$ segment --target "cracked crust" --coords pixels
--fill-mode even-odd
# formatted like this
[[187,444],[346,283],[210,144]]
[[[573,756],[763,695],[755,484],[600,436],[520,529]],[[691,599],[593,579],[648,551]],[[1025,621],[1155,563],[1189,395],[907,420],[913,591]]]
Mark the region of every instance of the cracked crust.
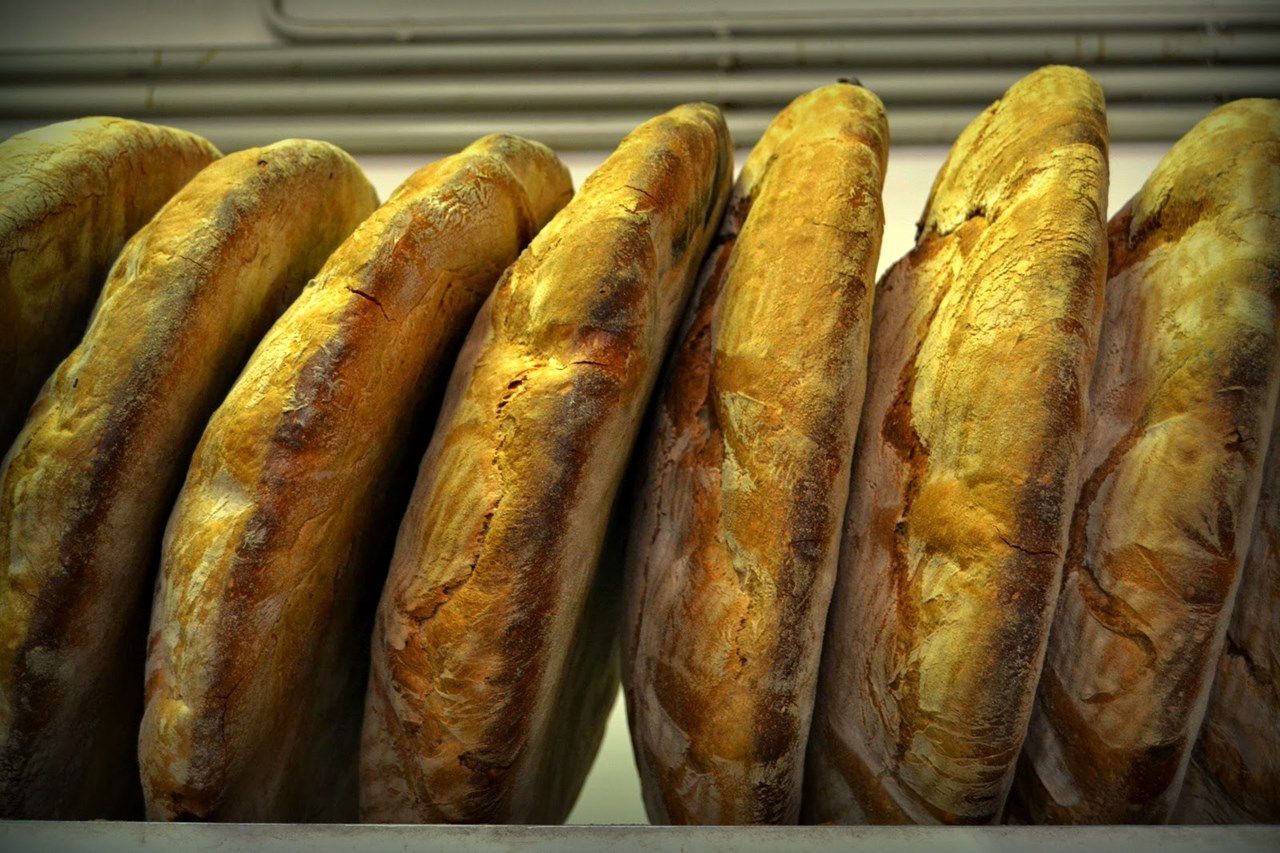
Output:
[[[1180,789],[1223,645],[1252,525],[1280,379],[1280,127],[1280,101],[1244,100],[1218,108],[1174,146],[1140,191],[1111,221],[1106,313],[1093,389],[1081,495],[1075,508],[1061,598],[1018,782],[1018,806],[1033,822],[1161,822],[1168,819]],[[1274,628],[1275,614],[1260,600],[1244,607]],[[1240,721],[1270,712],[1241,696]],[[1249,645],[1272,657],[1265,644],[1265,627]]]
[[568,172],[547,147],[516,137],[495,134],[415,173],[343,243],[267,334],[204,432],[166,532],[161,574],[153,611],[140,756],[148,815],[152,819],[351,822],[357,818],[357,750],[373,608],[405,495],[390,487],[422,454],[431,414],[424,408],[437,398],[465,332],[503,270],[572,194]]
[[744,166],[715,245],[707,259],[666,378],[642,462],[648,479],[639,491],[628,559],[622,666],[631,731],[649,816],[656,823],[794,823],[798,820],[805,748],[865,379],[871,304],[883,225],[881,194],[889,134],[883,107],[873,93],[839,83],[801,96],[777,116]]
[[122,815],[120,799],[140,803],[136,748],[141,699],[145,613],[163,526],[200,431],[262,333],[334,248],[376,204],[375,193],[351,158],[327,143],[294,140],[228,155],[203,170],[127,243],[109,276],[84,338],[48,381],[0,474],[0,813],[7,817],[86,818]]
[[1083,399],[1095,352],[1105,270],[1106,130],[1102,93],[1087,73],[1051,66],[1023,78],[961,134],[934,184],[916,246],[880,281],[875,298],[867,397],[861,420],[838,574],[829,619],[807,761],[803,814],[810,822],[987,823],[1000,817],[1029,715],[1057,590],[1083,429]]
[[0,343],[0,454],[9,448],[42,384],[80,339],[106,273],[127,239],[197,172],[221,155],[208,141],[184,131],[116,118],[92,117],[48,126],[15,136],[0,144],[0,315],[5,321]]
[[663,354],[725,203],[732,174],[730,141],[720,111],[707,105],[686,105],[646,123],[629,135],[514,264],[481,311],[455,365],[439,423],[421,467],[378,611],[362,744],[361,812],[364,819],[381,822],[555,823],[566,818],[596,750],[616,687],[616,602],[599,593],[611,580],[597,575],[608,515]]

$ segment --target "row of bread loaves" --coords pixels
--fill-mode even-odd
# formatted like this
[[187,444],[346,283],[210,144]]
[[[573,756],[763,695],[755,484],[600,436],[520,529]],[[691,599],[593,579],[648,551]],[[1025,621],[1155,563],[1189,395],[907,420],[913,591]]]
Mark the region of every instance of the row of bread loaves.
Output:
[[[913,249],[876,284],[889,130],[885,109],[868,90],[845,81],[802,95],[774,119],[731,189],[732,143],[716,108],[687,104],[638,127],[573,196],[567,171],[544,145],[496,134],[415,173],[381,206],[353,160],[326,143],[293,140],[223,156],[191,135],[115,119],[70,123],[0,144],[0,303],[8,328],[0,367],[14,375],[0,425],[26,417],[0,473],[0,817],[168,819],[554,823],[566,819],[593,759],[621,676],[646,807],[655,823],[1271,821],[1280,819],[1276,410],[1280,373],[1280,103],[1253,99],[1221,107],[1180,141],[1108,227],[1107,125],[1101,89],[1084,71],[1050,66],[1021,80],[962,132],[933,186]],[[72,349],[101,272],[119,250],[82,340]],[[140,193],[137,156],[166,164]],[[32,406],[22,382],[54,371]]]
[[[42,389],[0,472],[1,604],[6,643],[0,690],[0,808],[5,817],[137,817],[201,819],[355,820],[363,718],[364,816],[400,820],[563,821],[587,772],[617,688],[616,592],[595,583],[611,505],[668,341],[723,209],[732,172],[729,134],[717,109],[690,104],[640,126],[558,217],[572,193],[567,171],[544,145],[495,135],[414,174],[381,208],[353,160],[326,143],[295,140],[229,155],[197,173],[121,250],[83,338]],[[458,362],[397,548],[394,538],[454,359]],[[93,221],[51,222],[53,239],[6,239],[18,255]],[[133,192],[110,175],[90,191],[107,196]],[[394,566],[374,634],[373,615],[388,563]],[[59,131],[80,146],[89,120]],[[514,431],[535,450],[503,452]],[[111,121],[143,139],[156,129]],[[150,641],[143,632],[154,580]],[[543,234],[514,267],[517,255],[546,224]],[[27,165],[0,151],[16,174]]]

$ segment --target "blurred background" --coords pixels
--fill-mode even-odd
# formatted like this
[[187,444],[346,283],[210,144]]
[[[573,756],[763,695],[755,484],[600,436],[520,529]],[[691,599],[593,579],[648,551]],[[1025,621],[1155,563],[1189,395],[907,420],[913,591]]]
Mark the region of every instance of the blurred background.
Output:
[[[957,133],[1020,76],[1046,63],[1072,64],[1090,70],[1106,92],[1112,143],[1110,206],[1112,213],[1136,191],[1172,142],[1221,102],[1249,96],[1280,97],[1280,5],[1273,1],[1122,0],[939,2],[935,0],[795,0],[785,3],[756,0],[489,0],[109,0],[41,0],[4,9],[0,37],[0,138],[54,121],[89,115],[116,115],[182,127],[206,136],[225,152],[296,136],[327,139],[356,155],[384,199],[411,171],[492,131],[515,132],[545,142],[562,154],[578,186],[628,130],[679,103],[704,99],[724,109],[742,159],[776,112],[798,94],[840,78],[856,78],[886,102],[893,142],[884,196],[886,223],[880,270],[908,251],[932,181]],[[602,751],[570,821],[584,823],[643,823],[645,819],[621,701],[617,702]]]

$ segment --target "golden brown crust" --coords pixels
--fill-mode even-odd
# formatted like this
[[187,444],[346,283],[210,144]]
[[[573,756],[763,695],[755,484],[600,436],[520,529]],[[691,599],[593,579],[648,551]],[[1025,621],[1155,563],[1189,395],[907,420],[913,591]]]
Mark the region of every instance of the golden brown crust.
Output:
[[1253,521],[1280,373],[1280,102],[1240,101],[1216,110],[1174,146],[1140,191],[1110,222],[1111,257],[1100,356],[1094,376],[1080,498],[1075,509],[1061,597],[1019,780],[1019,800],[1033,821],[1117,823],[1167,821],[1179,791],[1222,645]]
[[232,154],[203,170],[129,241],[112,270],[83,340],[47,382],[0,473],[0,787],[0,812],[11,817],[101,817],[111,796],[138,791],[135,738],[139,721],[147,581],[158,553],[163,525],[200,430],[257,340],[326,256],[377,203],[373,190],[350,157],[326,143],[294,140]]
[[[688,104],[646,123],[629,136],[512,266],[478,316],[451,377],[442,414],[422,467],[379,607],[362,744],[361,812],[367,820],[422,822],[558,822],[566,817],[595,751],[616,680],[609,666],[613,644],[596,641],[601,632],[583,616],[603,545],[607,515],[666,345],[724,204],[732,174],[729,137],[718,109]],[[564,732],[565,719],[575,719],[577,731]]]
[[933,187],[917,246],[882,278],[875,297],[868,389],[858,439],[839,570],[829,621],[806,768],[805,819],[815,822],[991,822],[1000,815],[1028,719],[1056,595],[1083,428],[1083,400],[1095,351],[1105,269],[1106,129],[1102,93],[1087,73],[1051,66],[1023,78],[961,134]]
[[476,312],[508,264],[572,194],[569,174],[547,147],[516,137],[490,136],[414,174],[346,240],[264,339],[203,435],[168,527],[152,625],[140,758],[149,817],[258,821],[355,820],[357,751],[374,598],[362,592],[382,585],[381,541],[396,528],[379,522],[404,508],[389,502],[388,484],[409,460],[410,427],[439,387]]
[[8,449],[44,381],[81,338],[88,316],[109,268],[126,240],[198,171],[221,155],[208,141],[184,131],[116,118],[92,117],[48,126],[12,137],[0,145],[0,317],[5,318],[0,343],[0,455]]
[[648,479],[640,490],[628,566],[623,670],[632,737],[650,819],[659,823],[796,823],[799,814],[805,745],[848,485],[849,467],[864,390],[871,303],[883,224],[880,196],[889,147],[884,108],[873,94],[855,85],[834,84],[803,95],[777,116],[744,166],[714,249],[709,254],[664,387],[642,463]]

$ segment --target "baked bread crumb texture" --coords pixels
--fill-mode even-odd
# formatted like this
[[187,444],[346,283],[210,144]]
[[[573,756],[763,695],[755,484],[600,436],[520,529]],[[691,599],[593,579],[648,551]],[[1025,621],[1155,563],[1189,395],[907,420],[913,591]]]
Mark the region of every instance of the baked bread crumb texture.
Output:
[[638,126],[576,191],[556,153],[536,141],[497,132],[416,171],[382,203],[353,158],[325,141],[293,139],[226,154],[188,131],[103,116],[52,125],[0,142],[0,788],[0,819],[560,824],[573,808],[621,692],[649,820],[677,824],[1278,823],[1280,812],[1280,100],[1246,99],[1219,106],[1186,134],[1110,220],[1106,94],[1084,70],[1052,65],[1024,76],[959,134],[920,214],[914,246],[877,281],[893,118],[873,92],[845,80],[797,96],[735,170],[732,137],[715,105],[682,104]]

